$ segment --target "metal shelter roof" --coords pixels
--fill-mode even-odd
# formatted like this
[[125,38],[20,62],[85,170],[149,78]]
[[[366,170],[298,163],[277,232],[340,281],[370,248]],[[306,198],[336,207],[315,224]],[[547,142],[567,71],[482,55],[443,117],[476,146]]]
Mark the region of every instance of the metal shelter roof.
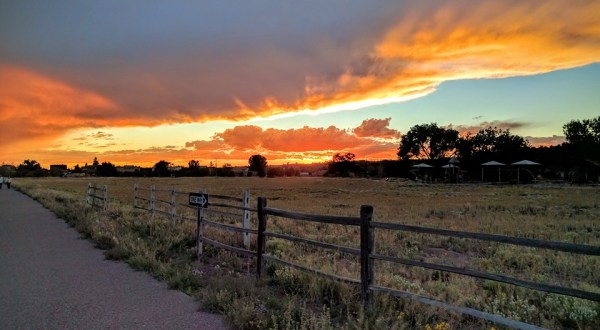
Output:
[[527,160],[521,160],[523,161],[516,162],[511,164],[511,165],[524,166],[531,166],[540,165],[542,164],[531,161]]
[[488,161],[490,162],[483,163],[480,165],[485,166],[505,166],[506,164],[495,161]]

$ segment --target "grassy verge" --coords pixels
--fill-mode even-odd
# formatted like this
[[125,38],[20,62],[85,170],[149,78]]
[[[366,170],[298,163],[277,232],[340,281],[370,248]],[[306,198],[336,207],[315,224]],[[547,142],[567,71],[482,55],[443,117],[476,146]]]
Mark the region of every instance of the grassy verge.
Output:
[[[335,283],[286,268],[269,266],[267,279],[258,282],[254,278],[252,260],[239,258],[209,247],[200,260],[195,260],[193,224],[172,225],[170,220],[131,209],[131,180],[110,178],[111,208],[106,214],[83,207],[83,196],[87,180],[19,180],[18,187],[42,203],[106,251],[106,257],[121,260],[166,282],[172,287],[198,297],[206,309],[223,314],[232,325],[241,329],[429,329],[492,328],[479,320],[462,317],[418,304],[378,295],[374,307],[366,311],[362,310],[357,289],[351,286]],[[237,178],[223,181],[200,181],[192,184],[187,180],[159,180],[145,183],[165,187],[175,186],[182,191],[198,191],[198,185],[210,188],[211,193],[237,195],[241,186],[250,188],[253,194],[270,197],[271,206],[313,213],[354,215],[360,203],[373,204],[379,220],[403,219],[405,223],[594,245],[600,243],[600,194],[598,190],[512,187],[461,187],[457,186],[405,187],[365,180],[251,180]],[[600,329],[600,305],[583,300],[542,293],[451,274],[381,263],[377,265],[376,283],[495,313],[550,328]],[[505,274],[520,278],[560,284],[590,291],[600,291],[599,259],[466,240],[382,231],[376,235],[378,253]],[[268,241],[267,250],[275,256],[339,275],[357,278],[357,261],[347,256],[273,239]],[[352,247],[357,246],[356,233],[351,229],[319,224],[301,224],[274,217],[269,224],[269,231],[297,234],[304,237]],[[240,246],[240,240],[227,234],[208,232],[218,240]],[[348,198],[357,195],[365,198]]]

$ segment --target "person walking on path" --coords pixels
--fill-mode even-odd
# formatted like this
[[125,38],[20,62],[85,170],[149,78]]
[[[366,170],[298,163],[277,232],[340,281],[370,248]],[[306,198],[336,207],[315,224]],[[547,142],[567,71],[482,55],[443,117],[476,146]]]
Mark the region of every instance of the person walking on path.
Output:
[[12,178],[10,177],[9,177],[4,181],[6,181],[7,189],[11,189]]
[[2,187],[4,180],[3,176],[0,176],[0,189],[2,189]]

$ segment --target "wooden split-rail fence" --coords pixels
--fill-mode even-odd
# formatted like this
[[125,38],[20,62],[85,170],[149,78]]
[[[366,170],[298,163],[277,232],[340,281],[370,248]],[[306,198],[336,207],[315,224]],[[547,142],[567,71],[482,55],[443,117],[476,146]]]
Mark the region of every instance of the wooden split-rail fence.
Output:
[[[518,286],[534,290],[600,302],[600,294],[593,292],[515,278],[503,275],[379,254],[375,250],[375,230],[386,230],[427,234],[492,242],[593,256],[600,256],[600,246],[596,246],[505,236],[501,235],[439,229],[398,223],[373,221],[373,207],[368,205],[361,206],[359,216],[334,216],[303,213],[268,207],[266,198],[258,197],[256,208],[249,208],[249,192],[245,192],[242,198],[208,194],[209,200],[220,199],[230,201],[241,202],[241,205],[209,202],[207,209],[197,208],[197,231],[198,253],[202,254],[202,243],[206,243],[225,250],[256,258],[256,275],[260,278],[264,275],[265,263],[270,262],[314,274],[331,280],[353,284],[360,287],[362,300],[367,308],[372,300],[373,293],[378,292],[405,299],[411,300],[482,319],[498,324],[517,329],[540,329],[539,327],[480,310],[454,305],[425,296],[381,286],[374,283],[376,269],[374,261],[382,261],[451,273]],[[267,252],[267,242],[268,238],[276,238],[354,255],[360,260],[360,278],[350,278],[328,273],[279,258]],[[296,236],[268,231],[269,217],[277,217],[300,221],[359,227],[360,248],[347,247]],[[141,189],[137,184],[134,188],[134,206],[139,208],[177,218],[174,200],[162,200],[156,197],[157,189],[153,186],[148,189],[151,197],[147,198],[138,196]],[[244,234],[244,248],[226,244],[204,236],[203,229],[206,225]],[[212,212],[233,216],[235,214],[222,211],[210,211],[211,205],[243,211],[243,227],[224,224],[206,219],[205,214]],[[257,214],[257,225],[256,229],[250,227],[249,211]],[[256,235],[256,250],[250,250],[248,234]],[[172,207],[171,211],[158,210],[155,203],[163,203]],[[170,190],[165,190],[173,194],[189,194]],[[148,202],[147,207],[140,205],[139,200]]]
[[99,187],[92,183],[89,183],[86,191],[86,195],[85,200],[86,204],[94,208],[95,207],[100,208],[104,211],[107,211],[109,203],[108,188],[106,185]]
[[[242,233],[243,239],[243,244],[246,249],[250,249],[250,233],[257,233],[251,229],[250,218],[250,212],[256,211],[250,208],[250,192],[244,191],[241,197],[211,194],[206,208],[197,208],[189,205],[188,200],[189,192],[184,192],[173,189],[157,189],[155,185],[144,188],[135,183],[134,188],[134,207],[140,209],[148,211],[152,214],[159,214],[168,217],[175,223],[179,221],[197,221],[197,236],[202,238],[197,240],[198,255],[202,254],[202,243],[205,242],[218,247],[221,243],[204,237],[203,232],[206,225],[217,227],[225,230],[234,231]],[[239,219],[240,227],[209,220],[208,215],[216,215],[233,219]],[[191,218],[189,213],[183,210],[191,210],[197,213],[196,218]],[[201,189],[199,193],[206,193],[206,189]],[[147,193],[142,196],[143,192]]]

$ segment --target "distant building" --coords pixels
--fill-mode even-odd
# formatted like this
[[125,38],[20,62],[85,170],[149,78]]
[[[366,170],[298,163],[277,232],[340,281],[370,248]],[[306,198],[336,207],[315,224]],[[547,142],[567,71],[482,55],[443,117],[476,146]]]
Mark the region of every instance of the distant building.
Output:
[[133,174],[137,171],[140,171],[141,167],[133,165],[125,165],[121,166],[117,166],[116,169],[117,172],[123,174]]
[[177,172],[182,170],[184,168],[181,166],[168,166],[168,170],[171,172]]
[[63,176],[67,174],[68,173],[67,166],[68,165],[61,164],[58,164],[54,165],[50,165],[50,174],[53,176]]
[[234,166],[236,167],[232,167],[232,169],[236,176],[248,176],[248,174],[249,170],[247,166]]

